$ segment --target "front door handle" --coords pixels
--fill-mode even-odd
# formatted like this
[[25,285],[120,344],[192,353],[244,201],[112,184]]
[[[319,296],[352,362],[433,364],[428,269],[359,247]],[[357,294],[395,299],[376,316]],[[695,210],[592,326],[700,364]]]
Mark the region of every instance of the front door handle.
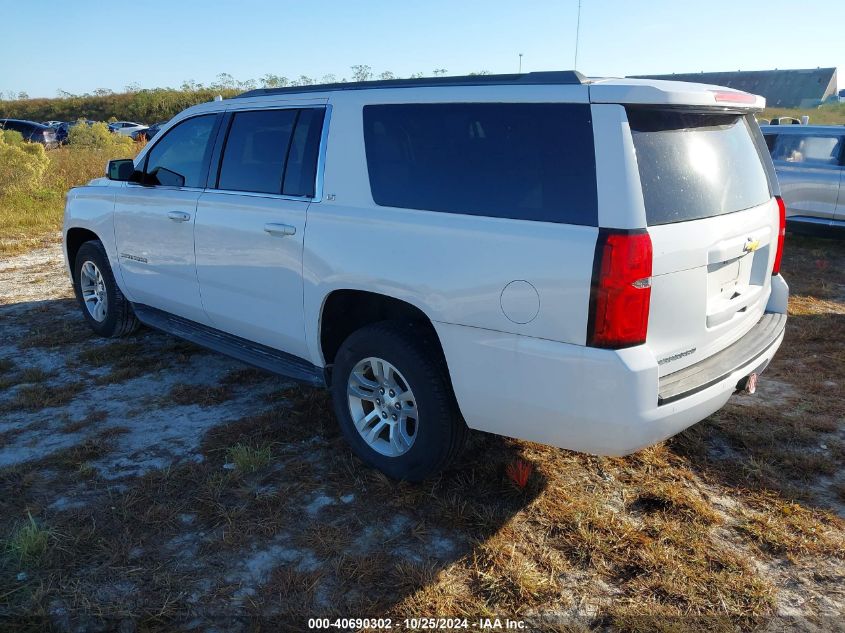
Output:
[[169,219],[178,222],[183,222],[187,221],[191,219],[191,215],[189,213],[180,211],[171,211],[167,214]]
[[264,225],[264,231],[272,235],[281,237],[296,234],[296,227],[290,225],[277,223],[268,223]]

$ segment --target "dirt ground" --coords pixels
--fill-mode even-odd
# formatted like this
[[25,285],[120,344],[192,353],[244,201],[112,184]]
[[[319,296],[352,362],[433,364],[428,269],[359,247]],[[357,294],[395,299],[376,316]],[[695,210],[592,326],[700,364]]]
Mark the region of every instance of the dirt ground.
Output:
[[[735,397],[725,409],[668,442],[623,459],[600,458],[473,432],[465,454],[446,474],[420,485],[392,482],[357,462],[338,435],[326,393],[301,387],[147,328],[126,339],[101,340],[90,333],[72,296],[58,244],[0,261],[0,630],[192,630],[203,631],[308,630],[308,617],[392,618],[392,629],[407,630],[406,617],[466,617],[469,630],[480,629],[480,618],[512,618],[537,631],[624,630],[844,630],[845,623],[845,242],[795,237],[789,239],[783,272],[792,288],[787,339],[754,396]],[[522,487],[508,473],[514,463],[526,464],[531,473]]]

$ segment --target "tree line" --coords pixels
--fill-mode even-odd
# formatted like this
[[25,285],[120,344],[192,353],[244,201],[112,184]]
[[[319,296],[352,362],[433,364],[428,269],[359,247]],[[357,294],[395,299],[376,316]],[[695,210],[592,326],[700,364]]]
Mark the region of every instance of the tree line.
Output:
[[[219,73],[214,81],[207,85],[190,80],[183,81],[179,88],[142,89],[138,84],[127,85],[122,93],[103,88],[79,95],[60,90],[56,98],[29,98],[25,92],[0,94],[0,118],[14,118],[38,121],[53,120],[75,120],[81,118],[103,121],[113,118],[121,120],[134,120],[149,123],[166,120],[188,107],[211,100],[217,95],[228,98],[247,90],[262,88],[292,87],[328,83],[342,83],[348,81],[386,80],[399,78],[392,71],[374,72],[369,65],[352,65],[350,79],[329,74],[318,79],[304,75],[293,77],[271,74],[267,74],[259,79],[238,80],[228,73]],[[447,69],[439,68],[427,73],[413,73],[410,78],[446,75]],[[469,74],[476,75],[490,74],[484,70]]]

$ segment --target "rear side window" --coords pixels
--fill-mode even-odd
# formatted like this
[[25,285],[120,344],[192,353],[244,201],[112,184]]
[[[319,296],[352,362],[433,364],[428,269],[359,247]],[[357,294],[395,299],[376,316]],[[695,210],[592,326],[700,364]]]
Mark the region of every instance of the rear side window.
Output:
[[694,113],[675,110],[628,108],[628,116],[638,163],[648,225],[657,225],[705,218],[739,211],[765,203],[771,196],[768,179],[751,125],[745,116],[721,113]]
[[323,119],[323,109],[279,109],[239,112],[233,115],[222,157],[217,188],[225,190],[240,191],[308,197],[314,196],[316,166]]
[[805,163],[817,165],[838,165],[842,147],[842,137],[833,135],[815,135],[783,134],[779,138],[774,147],[772,154],[773,159],[794,163]]
[[280,194],[282,186],[283,169],[298,112],[293,109],[236,112],[232,120],[223,154],[218,185],[218,189]]
[[198,188],[205,186],[205,175],[210,149],[210,139],[215,126],[217,114],[209,114],[195,117],[185,120],[169,130],[153,147],[147,155],[144,179],[144,184],[151,185]]
[[597,225],[597,198],[593,136],[589,104],[465,103],[443,104],[405,104],[364,106],[364,131],[369,177],[373,198],[377,205],[463,214],[586,225]]

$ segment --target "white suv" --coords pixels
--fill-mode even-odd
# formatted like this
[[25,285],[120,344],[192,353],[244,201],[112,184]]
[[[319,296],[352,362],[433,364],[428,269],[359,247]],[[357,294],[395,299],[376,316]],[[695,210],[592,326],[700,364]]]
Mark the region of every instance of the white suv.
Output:
[[443,467],[460,449],[467,427],[592,453],[614,455],[629,453],[668,437],[715,412],[739,389],[751,390],[783,339],[788,289],[779,272],[784,232],[784,211],[767,148],[752,113],[765,105],[761,97],[711,86],[650,80],[588,79],[573,71],[518,75],[422,79],[256,90],[236,98],[197,105],[173,118],[135,160],[110,162],[108,176],[68,193],[63,237],[68,265],[85,319],[103,336],[127,335],[139,321],[303,382],[331,387],[340,427],[360,458],[394,477],[418,480]]

